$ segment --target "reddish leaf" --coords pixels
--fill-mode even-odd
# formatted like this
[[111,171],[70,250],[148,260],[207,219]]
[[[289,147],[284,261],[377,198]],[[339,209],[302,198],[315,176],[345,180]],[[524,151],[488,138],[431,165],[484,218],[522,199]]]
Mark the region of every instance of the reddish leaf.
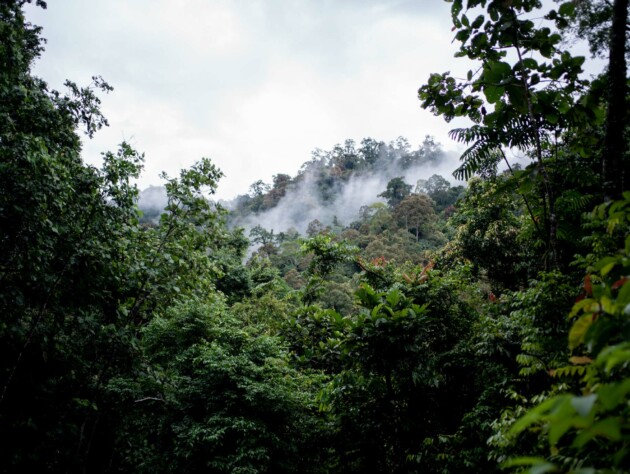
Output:
[[584,291],[585,289],[587,295],[592,295],[592,288],[591,275],[589,274],[590,275],[586,275],[584,281]]

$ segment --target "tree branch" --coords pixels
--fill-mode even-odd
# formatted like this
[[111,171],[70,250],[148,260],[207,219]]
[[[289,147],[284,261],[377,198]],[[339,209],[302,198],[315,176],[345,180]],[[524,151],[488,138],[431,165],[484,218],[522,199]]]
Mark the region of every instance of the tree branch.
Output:
[[159,401],[163,403],[165,403],[165,401],[163,398],[159,397],[146,397],[136,400],[134,400],[134,403],[140,403],[146,401]]

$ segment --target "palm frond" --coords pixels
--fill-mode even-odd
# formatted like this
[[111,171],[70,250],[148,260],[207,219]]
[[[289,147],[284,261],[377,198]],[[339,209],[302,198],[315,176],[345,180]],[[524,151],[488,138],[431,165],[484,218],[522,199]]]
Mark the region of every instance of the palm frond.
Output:
[[482,125],[476,125],[466,128],[457,128],[449,131],[449,137],[459,143],[472,144],[459,159],[464,163],[453,172],[454,177],[460,180],[466,180],[476,173],[489,170],[497,164],[502,158],[500,151],[501,147],[516,148],[522,151],[526,151],[535,145],[537,129],[533,126],[527,117],[517,116],[511,118],[505,123],[493,127]]
[[497,163],[500,161],[502,156],[499,149],[493,144],[487,143],[483,141],[477,141],[462,154],[460,158],[463,164],[453,172],[453,176],[459,180],[467,180],[475,174],[495,168]]
[[570,190],[561,194],[556,201],[556,210],[575,213],[581,213],[592,207],[594,200],[594,196],[587,194],[583,194],[575,190]]

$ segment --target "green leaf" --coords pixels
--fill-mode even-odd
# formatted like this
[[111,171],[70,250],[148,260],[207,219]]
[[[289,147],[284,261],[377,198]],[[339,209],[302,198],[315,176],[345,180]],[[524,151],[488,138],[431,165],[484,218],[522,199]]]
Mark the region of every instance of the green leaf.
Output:
[[522,467],[531,466],[529,470],[525,471],[531,474],[542,474],[550,472],[558,472],[558,467],[542,458],[534,457],[520,457],[510,459],[501,465],[502,468]]
[[562,401],[562,397],[555,397],[546,400],[537,406],[531,409],[513,424],[509,432],[511,436],[516,436],[531,425],[541,420],[554,406]]
[[538,63],[535,59],[531,58],[524,58],[522,62],[522,65],[524,68],[533,70],[537,68],[538,67]]
[[485,47],[488,43],[488,37],[486,33],[477,33],[473,38],[471,42],[472,46],[476,48],[481,48]]
[[558,11],[559,15],[568,16],[573,16],[575,11],[575,2],[571,1],[561,4]]
[[482,15],[478,15],[472,23],[471,26],[472,29],[477,29],[481,27],[484,21],[484,16]]
[[593,314],[584,314],[573,324],[569,332],[569,347],[572,351],[574,349],[584,342],[585,335],[593,323]]
[[615,266],[617,262],[615,261],[613,261],[606,264],[602,267],[601,268],[600,273],[602,276],[606,276]]
[[586,298],[581,300],[574,304],[568,318],[574,318],[580,311],[589,312],[597,311],[599,309],[599,305],[594,299],[590,298]]
[[628,364],[630,361],[630,341],[604,348],[598,356],[595,362],[600,366],[604,366],[604,370],[609,373],[617,366],[621,364]]
[[557,108],[558,106],[558,112],[562,114],[566,114],[571,108],[572,104],[570,101],[566,100],[562,100],[558,103]]
[[454,0],[451,9],[451,13],[452,17],[454,20],[456,19],[463,8],[463,4],[462,0]]
[[598,421],[591,426],[581,431],[575,439],[572,444],[574,447],[581,448],[594,438],[597,437],[601,437],[606,438],[612,441],[619,441],[621,438],[621,418],[606,418]]
[[484,72],[484,81],[491,83],[498,83],[503,82],[507,78],[512,76],[512,67],[508,63],[500,61],[495,61],[486,65]]
[[548,435],[549,444],[552,446],[556,446],[558,442],[574,424],[575,418],[558,417],[558,419],[556,419],[551,423],[550,423]]
[[619,290],[617,297],[617,304],[621,306],[625,306],[626,304],[630,303],[630,280],[627,280]]
[[525,466],[529,466],[545,462],[544,458],[528,456],[523,456],[516,458],[512,458],[504,462],[501,466],[503,468],[516,467]]
[[495,103],[499,101],[505,92],[505,88],[497,86],[488,86],[484,88],[484,93],[488,102],[491,103]]
[[386,300],[390,306],[394,307],[397,306],[402,296],[402,293],[397,289],[396,289],[389,292],[386,297]]
[[456,40],[461,41],[459,42],[464,43],[467,41],[471,34],[471,30],[467,29],[465,29],[457,32],[456,37],[455,35]]

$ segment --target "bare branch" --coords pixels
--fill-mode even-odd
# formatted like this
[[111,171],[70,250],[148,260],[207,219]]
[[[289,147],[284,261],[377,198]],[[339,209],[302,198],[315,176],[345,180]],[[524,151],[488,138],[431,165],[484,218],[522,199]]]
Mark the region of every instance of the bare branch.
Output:
[[163,403],[165,403],[165,401],[163,398],[159,397],[145,397],[134,401],[134,403],[138,403],[151,400],[154,401],[159,401]]

